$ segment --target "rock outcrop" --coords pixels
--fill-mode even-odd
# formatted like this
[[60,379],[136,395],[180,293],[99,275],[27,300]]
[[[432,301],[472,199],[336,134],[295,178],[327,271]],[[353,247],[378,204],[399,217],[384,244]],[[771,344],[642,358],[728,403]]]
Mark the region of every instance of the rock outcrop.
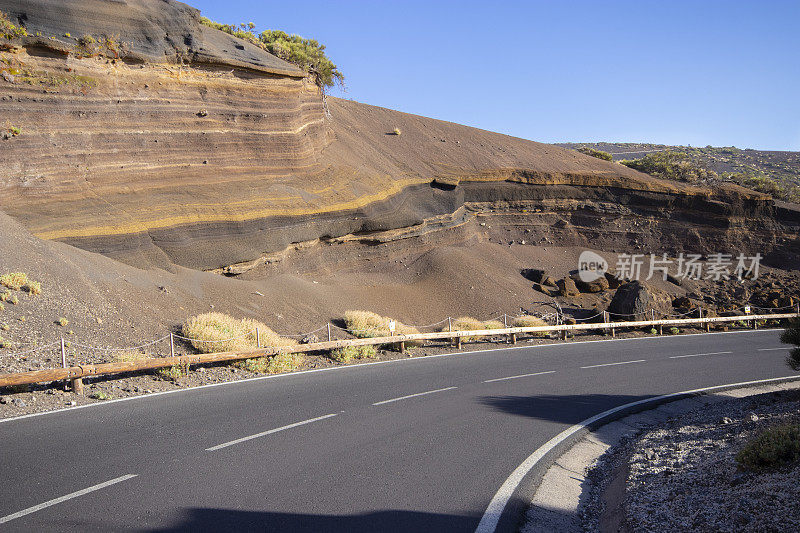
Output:
[[615,320],[643,320],[650,319],[651,309],[658,316],[672,312],[672,298],[666,293],[639,281],[632,281],[622,285],[617,289],[607,310]]
[[[800,264],[800,212],[734,186],[716,190],[657,180],[623,166],[552,146],[330,97],[326,105],[316,86],[294,67],[257,48],[199,23],[199,12],[178,2],[149,0],[66,2],[51,0],[0,0],[0,9],[27,28],[30,36],[10,42],[0,54],[0,114],[21,133],[0,142],[0,198],[2,209],[40,238],[62,241],[140,266],[176,264],[198,269],[244,270],[234,265],[256,264],[262,257],[305,243],[324,243],[349,236],[377,242],[445,231],[468,223],[476,216],[495,217],[488,239],[500,240],[500,231],[534,231],[533,237],[557,239],[560,244],[616,247],[621,243],[658,252],[732,250],[764,253],[773,263]],[[117,36],[120,57],[81,54],[76,35]]]

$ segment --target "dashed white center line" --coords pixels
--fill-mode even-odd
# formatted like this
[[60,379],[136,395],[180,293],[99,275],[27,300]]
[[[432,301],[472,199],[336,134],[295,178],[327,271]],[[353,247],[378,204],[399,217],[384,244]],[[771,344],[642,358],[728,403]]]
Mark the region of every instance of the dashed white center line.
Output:
[[74,498],[81,496],[138,476],[133,474],[128,474],[110,480],[45,502],[6,516],[0,518],[0,524],[2,524],[27,515]]
[[519,378],[537,376],[547,374],[555,373],[557,371],[545,371],[541,372],[526,374],[512,376],[485,380],[482,382],[488,383]]
[[376,402],[371,405],[377,406],[394,402],[416,397],[436,393],[451,390],[458,388],[454,386],[450,387],[439,389],[408,395],[387,400]]
[[721,352],[715,352],[707,353],[693,354],[673,356],[668,357],[672,359],[680,358],[684,358],[704,356],[714,355],[731,354],[734,352],[730,351],[723,351]]
[[793,348],[789,347],[779,347],[777,348],[768,348],[758,349],[758,351],[772,351],[785,350],[789,350]]
[[248,436],[211,447],[206,449],[206,451],[214,451],[247,441],[265,436],[289,429],[333,417],[337,416],[337,413],[334,413],[298,422],[284,426]]
[[592,365],[580,367],[582,369],[586,369],[602,367],[628,364],[644,362],[647,360],[634,360],[632,361],[627,361],[612,363],[600,364],[596,365]]

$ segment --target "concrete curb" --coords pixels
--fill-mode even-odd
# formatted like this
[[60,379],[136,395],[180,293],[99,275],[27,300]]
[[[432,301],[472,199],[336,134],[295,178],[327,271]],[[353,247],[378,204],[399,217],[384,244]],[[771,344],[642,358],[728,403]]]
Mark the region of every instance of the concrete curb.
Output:
[[525,499],[529,506],[520,532],[527,533],[556,531],[567,532],[581,532],[579,510],[588,494],[588,486],[585,476],[587,471],[607,450],[620,442],[623,438],[637,434],[645,427],[655,425],[703,406],[726,400],[785,390],[800,389],[800,376],[771,380],[762,384],[742,386],[742,384],[712,388],[708,391],[685,393],[670,398],[658,397],[647,403],[638,405],[636,410],[615,412],[591,428],[587,426],[586,430],[553,449],[549,457],[541,461],[537,477],[527,480],[529,499]]

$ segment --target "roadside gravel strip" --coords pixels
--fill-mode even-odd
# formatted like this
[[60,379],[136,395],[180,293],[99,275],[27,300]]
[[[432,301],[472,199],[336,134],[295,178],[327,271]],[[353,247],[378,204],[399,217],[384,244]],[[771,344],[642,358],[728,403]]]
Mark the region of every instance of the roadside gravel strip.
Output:
[[[573,427],[576,432],[589,427],[596,427],[562,452],[547,468],[532,498],[520,533],[535,533],[551,531],[570,532],[584,531],[587,524],[591,523],[593,530],[600,526],[604,503],[600,501],[597,482],[607,489],[610,483],[620,484],[612,489],[621,498],[625,492],[625,475],[612,479],[602,479],[611,476],[610,465],[597,466],[598,460],[607,453],[641,432],[646,428],[654,428],[671,420],[671,429],[667,433],[674,432],[688,413],[699,412],[698,416],[721,418],[727,409],[736,410],[734,405],[723,404],[719,412],[711,411],[711,405],[726,400],[749,397],[775,391],[800,390],[800,376],[739,383],[694,390],[653,398],[609,411]],[[658,496],[649,495],[651,499],[640,514],[647,515],[649,520],[661,524],[661,528],[670,529],[662,517],[656,516],[663,503]],[[540,460],[547,453],[541,448],[533,455]],[[619,416],[635,407],[641,412],[625,416]],[[693,524],[683,523],[677,528],[686,529]],[[607,515],[622,512],[616,509],[606,511]],[[643,523],[638,524],[646,530],[658,530],[647,526]],[[627,461],[625,457],[616,459],[617,463]],[[567,439],[569,430],[561,435]],[[534,468],[536,464],[528,464],[528,468]],[[617,523],[623,517],[615,516]],[[586,476],[592,470],[591,479]],[[708,509],[711,505],[700,504]],[[675,447],[670,442],[666,447]],[[597,422],[606,423],[598,427]],[[665,433],[659,429],[654,433]]]

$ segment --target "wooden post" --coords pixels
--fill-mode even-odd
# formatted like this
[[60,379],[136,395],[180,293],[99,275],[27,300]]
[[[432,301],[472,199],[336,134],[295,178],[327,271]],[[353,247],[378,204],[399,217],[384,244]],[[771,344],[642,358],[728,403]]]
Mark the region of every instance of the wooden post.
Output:
[[80,395],[84,395],[84,390],[82,378],[76,378],[71,381],[71,383],[72,389],[74,393]]
[[174,344],[174,337],[173,333],[170,333],[170,351],[171,357],[174,357],[175,355]]
[[332,339],[331,332],[331,326],[330,322],[328,323],[327,324],[327,333],[329,343]]
[[405,353],[405,341],[400,341],[399,344],[399,349],[401,354],[404,353]]
[[515,333],[511,333],[510,336],[511,342],[512,344],[516,344],[517,342],[516,334]]
[[460,336],[458,337],[456,337],[456,348],[460,350],[462,347],[462,340]]
[[[65,342],[63,338],[63,336],[60,340],[61,354],[62,368],[67,368],[66,361]],[[65,381],[64,387],[64,391],[68,390],[68,388],[66,383]]]
[[260,345],[260,333],[259,328],[255,328],[256,340],[256,347],[258,348],[262,347]]
[[658,329],[659,335],[663,335],[663,325],[659,324]]

